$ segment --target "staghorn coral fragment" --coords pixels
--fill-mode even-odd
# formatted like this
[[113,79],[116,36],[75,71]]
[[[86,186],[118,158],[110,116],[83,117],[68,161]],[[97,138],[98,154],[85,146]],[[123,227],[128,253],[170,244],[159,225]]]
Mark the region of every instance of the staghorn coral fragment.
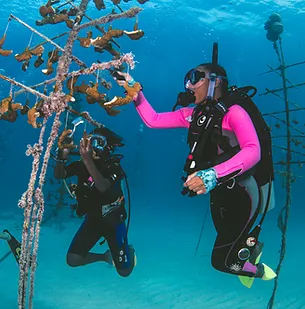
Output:
[[12,103],[11,106],[12,111],[23,110],[23,107],[21,103]]
[[123,87],[125,88],[126,92],[127,92],[126,97],[119,97],[115,96],[112,100],[109,101],[104,103],[105,106],[114,107],[125,105],[133,101],[134,99],[142,88],[140,84],[137,82],[131,87],[127,85],[129,84],[125,83]]
[[104,108],[104,109],[110,117],[111,116],[115,116],[119,114],[120,112],[120,110],[118,110],[113,107],[106,106],[103,104],[101,104],[99,103],[100,106]]
[[124,29],[124,34],[128,36],[130,39],[134,40],[138,40],[142,37],[144,36],[144,32],[143,30],[139,30],[138,27],[138,16],[136,16],[136,20],[133,28],[133,31],[125,31]]
[[40,6],[39,11],[39,12],[42,17],[46,17],[48,15],[52,16],[53,15],[54,15],[56,11],[56,10],[51,6],[60,2],[59,0],[50,0],[44,5]]
[[31,108],[27,111],[28,121],[29,124],[34,128],[40,128],[42,127],[42,123],[38,123],[37,120],[38,117],[43,117],[43,112],[42,114],[41,110],[44,100],[40,100]]
[[87,35],[85,38],[77,37],[77,40],[81,41],[80,42],[80,46],[87,48],[89,48],[91,46],[92,32],[93,31],[89,31],[88,30]]
[[0,55],[2,56],[6,56],[4,57],[11,55],[13,52],[13,50],[4,50],[0,48]]
[[91,45],[98,48],[104,48],[113,37],[118,38],[124,35],[124,31],[122,30],[117,30],[109,29],[107,33],[101,37],[96,37],[95,39],[91,39]]
[[96,52],[103,53],[104,51],[105,50],[111,54],[114,58],[115,59],[119,59],[120,55],[120,53],[114,49],[111,43],[109,41],[108,44],[103,48],[94,47],[94,51]]
[[17,111],[10,110],[5,113],[6,114],[1,114],[0,116],[0,120],[4,120],[10,122],[15,122],[17,119],[18,115]]
[[26,115],[27,113],[30,109],[29,105],[29,101],[30,100],[26,99],[26,103],[25,104],[20,111],[21,115]]
[[3,99],[0,104],[0,114],[3,115],[9,113],[13,111],[14,112],[18,110],[22,110],[23,107],[22,104],[18,103],[13,103],[12,97],[11,95],[8,97]]
[[74,86],[74,88],[73,88],[75,92],[81,93],[83,94],[87,94],[87,92],[86,92],[89,87],[89,85],[85,84],[84,80],[80,86]]
[[28,68],[30,63],[30,62],[28,59],[27,61],[23,62],[22,67],[22,69],[25,73]]
[[78,12],[78,8],[74,7],[71,7],[69,11],[68,12],[68,16],[77,16]]
[[34,63],[34,67],[37,68],[43,64],[44,63],[44,59],[43,61],[42,57],[39,56]]
[[87,103],[91,105],[91,104],[95,104],[96,102],[96,100],[92,97],[88,95],[87,94],[86,99]]
[[74,24],[74,21],[70,19],[66,20],[65,22],[68,28],[72,29]]
[[0,40],[0,48],[3,46],[6,38],[6,37],[5,33],[2,38]]
[[69,100],[72,102],[76,101],[75,100],[73,96],[74,92],[74,88],[77,81],[79,77],[80,76],[72,76],[67,80],[66,85],[69,91],[70,91],[68,95],[70,95],[71,99]]
[[11,96],[4,98],[0,103],[0,114],[2,114],[6,113],[9,109],[12,102],[12,96]]
[[15,57],[15,59],[19,62],[27,61],[31,59],[32,55],[28,47],[20,54],[16,54]]
[[49,6],[46,6],[44,5],[39,8],[39,12],[42,17],[52,16],[55,14],[55,9],[53,7]]
[[2,49],[3,44],[4,45],[6,37],[5,33],[2,38],[0,40],[0,55],[3,56],[8,56],[12,54],[13,50],[6,50]]
[[72,94],[69,94],[65,95],[65,101],[66,103],[71,102],[75,102],[75,99]]
[[42,69],[42,73],[46,75],[49,75],[53,73],[54,71],[52,64],[53,66],[53,64],[50,58],[49,58],[47,63],[47,67],[46,69]]
[[64,129],[64,130],[61,134],[58,139],[58,148],[61,149],[73,149],[77,147],[78,146],[74,145],[72,140],[69,136],[72,132],[72,130],[70,129]]
[[53,65],[54,63],[58,62],[58,61],[60,57],[59,53],[59,49],[57,48],[54,50],[49,52],[48,55],[47,69],[43,69],[42,72],[43,74],[48,75],[52,74],[54,72]]
[[130,39],[134,40],[138,40],[144,36],[144,32],[143,30],[127,31],[124,30],[124,34],[128,36]]
[[105,9],[106,7],[104,3],[104,0],[93,0],[94,3],[96,8],[100,11],[101,9]]
[[29,50],[31,54],[36,56],[41,57],[44,51],[44,47],[41,45],[39,45],[35,47],[34,48]]
[[32,108],[27,112],[28,118],[28,123],[34,128],[39,128],[43,125],[42,124],[37,122],[37,118],[41,115],[40,114],[36,109],[34,106],[33,108]]
[[126,105],[131,102],[132,102],[132,97],[128,96],[124,97],[119,97],[115,96],[112,100],[109,101],[104,103],[104,106],[107,106],[114,107]]
[[54,63],[58,62],[58,61],[60,57],[59,52],[60,52],[58,48],[54,49],[54,50],[49,52],[48,55],[48,57],[52,63]]
[[93,104],[97,102],[105,102],[104,98],[106,97],[106,94],[103,94],[99,93],[98,88],[98,83],[95,83],[93,87],[88,87],[86,91],[87,97],[86,95],[86,99],[89,104]]
[[42,19],[43,20],[38,20],[35,22],[36,26],[42,26],[48,24],[57,24],[59,23],[68,21],[69,19],[68,13],[59,13],[51,16],[47,16]]

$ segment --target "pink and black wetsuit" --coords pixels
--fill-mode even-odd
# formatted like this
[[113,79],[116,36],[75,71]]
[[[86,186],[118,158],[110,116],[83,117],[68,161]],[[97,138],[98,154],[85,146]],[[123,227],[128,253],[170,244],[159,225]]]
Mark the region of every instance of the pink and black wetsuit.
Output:
[[[241,275],[254,276],[254,272],[243,270],[244,262],[237,257],[240,247],[239,240],[243,237],[248,234],[254,223],[253,217],[256,217],[259,200],[259,189],[253,177],[249,176],[247,179],[235,184],[234,177],[231,185],[225,184],[216,187],[211,193],[211,211],[214,224],[218,234],[215,243],[212,256],[212,263],[213,267],[220,271]],[[239,151],[235,155],[224,162],[213,166],[218,179],[224,177],[232,175],[236,176],[244,173],[252,168],[260,161],[261,155],[260,143],[255,129],[251,119],[246,111],[240,105],[232,105],[223,118],[222,123],[222,135],[229,137],[230,145],[234,147],[239,146]],[[189,129],[194,109],[189,107],[182,108],[173,112],[157,113],[152,107],[146,99],[142,91],[140,92],[135,102],[136,109],[145,124],[151,128],[185,128]]]
[[[227,161],[213,167],[216,172],[218,178],[226,176],[235,172],[239,171],[238,175],[243,173],[257,164],[260,159],[260,146],[256,131],[250,118],[246,111],[242,107],[235,105],[229,108],[229,112],[223,117],[222,127],[223,135],[229,136],[231,145],[234,146],[239,145],[240,150],[237,154]],[[194,108],[187,107],[173,112],[157,113],[155,111],[148,102],[141,91],[135,103],[137,111],[145,124],[151,128],[189,128]]]

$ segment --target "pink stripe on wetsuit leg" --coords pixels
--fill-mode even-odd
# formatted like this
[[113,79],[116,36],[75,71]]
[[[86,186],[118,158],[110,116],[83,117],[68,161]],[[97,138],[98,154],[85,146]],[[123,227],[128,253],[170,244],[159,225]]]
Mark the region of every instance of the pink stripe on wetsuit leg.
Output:
[[[228,113],[224,116],[221,129],[231,131],[235,134],[241,150],[234,156],[230,159],[220,164],[213,167],[215,170],[218,178],[228,175],[236,171],[241,170],[240,174],[253,167],[260,159],[260,146],[256,131],[250,118],[246,111],[242,107],[235,105],[230,107]],[[157,113],[152,107],[146,99],[142,91],[140,92],[135,102],[136,109],[145,124],[151,128],[189,128],[190,124],[188,120],[191,116],[194,108],[182,108],[173,112]]]

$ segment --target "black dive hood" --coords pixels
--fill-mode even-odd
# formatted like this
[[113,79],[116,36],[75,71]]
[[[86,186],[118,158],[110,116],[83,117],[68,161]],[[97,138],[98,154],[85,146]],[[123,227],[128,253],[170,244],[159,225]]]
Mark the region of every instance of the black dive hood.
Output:
[[[214,95],[215,84],[217,76],[216,74],[218,62],[218,43],[214,42],[213,44],[212,59],[212,70],[209,79],[209,87],[208,91],[207,100],[212,100]],[[179,106],[186,107],[195,102],[195,96],[193,91],[187,89],[185,92],[181,92],[178,94],[176,103],[171,111],[175,111],[175,109]]]

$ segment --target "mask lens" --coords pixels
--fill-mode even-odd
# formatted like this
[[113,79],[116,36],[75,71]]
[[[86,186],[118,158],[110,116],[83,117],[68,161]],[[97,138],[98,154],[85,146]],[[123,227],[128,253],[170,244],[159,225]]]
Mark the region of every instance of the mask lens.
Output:
[[193,85],[197,84],[201,78],[205,78],[205,72],[200,72],[195,69],[191,69],[185,76],[184,80],[184,84],[187,89],[187,84],[190,83]]
[[91,144],[93,149],[97,152],[102,152],[107,144],[106,138],[103,136],[97,135],[93,135],[90,140],[91,140]]

